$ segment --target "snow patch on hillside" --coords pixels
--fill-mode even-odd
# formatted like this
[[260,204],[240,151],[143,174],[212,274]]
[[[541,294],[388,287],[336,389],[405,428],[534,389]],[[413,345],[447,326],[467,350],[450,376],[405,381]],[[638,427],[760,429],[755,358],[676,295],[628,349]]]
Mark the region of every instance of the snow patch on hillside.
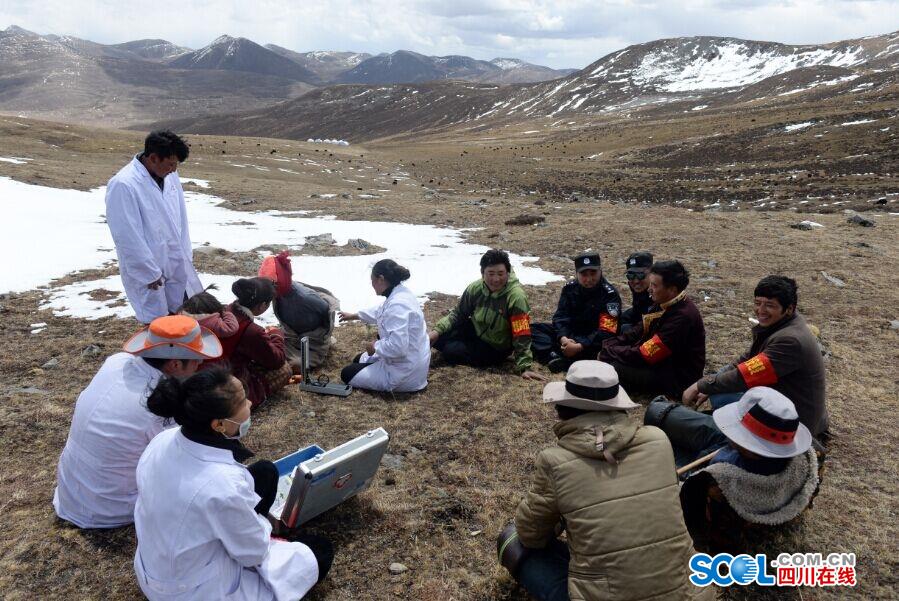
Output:
[[784,55],[772,50],[760,52],[755,48],[743,43],[734,42],[718,46],[710,52],[695,55],[685,62],[682,56],[669,49],[659,49],[647,54],[633,72],[632,81],[640,85],[652,85],[669,92],[677,92],[745,86],[785,72],[804,67],[824,65],[843,67],[854,66],[864,61],[864,51],[861,47],[843,50],[830,50],[815,48]]

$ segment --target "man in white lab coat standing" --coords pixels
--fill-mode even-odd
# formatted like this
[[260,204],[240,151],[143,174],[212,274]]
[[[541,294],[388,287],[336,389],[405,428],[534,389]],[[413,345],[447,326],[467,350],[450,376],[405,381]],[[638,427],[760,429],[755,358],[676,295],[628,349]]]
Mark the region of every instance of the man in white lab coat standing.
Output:
[[189,149],[184,140],[170,131],[153,131],[146,138],[143,152],[137,155],[109,181],[106,194],[106,217],[115,245],[124,289],[139,321],[147,324],[156,318],[176,312],[186,298],[202,291],[202,286],[192,263],[192,249],[183,190],[176,169],[188,157]]

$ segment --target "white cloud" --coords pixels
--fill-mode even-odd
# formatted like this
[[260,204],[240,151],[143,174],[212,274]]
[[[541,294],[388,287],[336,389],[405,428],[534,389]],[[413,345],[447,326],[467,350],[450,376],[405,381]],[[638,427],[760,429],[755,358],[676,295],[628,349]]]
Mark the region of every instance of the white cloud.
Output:
[[289,2],[261,0],[251,3],[235,0],[184,0],[180,2],[152,4],[106,0],[5,0],[0,6],[0,28],[14,24],[42,33],[78,36],[102,43],[114,43],[143,38],[161,38],[197,49],[224,33],[299,50],[352,50],[376,53],[407,49],[431,55],[462,54],[484,59],[507,55],[555,67],[581,67],[627,45],[666,37],[716,35],[792,43],[821,43],[899,30],[899,0],[683,0],[677,3],[660,0],[454,0],[346,0]]

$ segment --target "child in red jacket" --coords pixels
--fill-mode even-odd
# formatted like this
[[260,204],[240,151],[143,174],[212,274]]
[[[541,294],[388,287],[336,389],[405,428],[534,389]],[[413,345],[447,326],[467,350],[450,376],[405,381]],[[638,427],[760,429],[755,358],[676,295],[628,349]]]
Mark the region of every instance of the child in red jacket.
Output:
[[236,280],[231,287],[237,299],[227,309],[237,318],[239,334],[230,356],[231,370],[234,375],[243,382],[247,390],[247,396],[255,409],[272,394],[286,385],[292,373],[286,358],[283,332],[275,326],[265,328],[255,323],[255,317],[260,315],[268,309],[275,295],[275,287],[270,279],[255,277]]
[[207,290],[216,289],[214,284],[209,286],[202,292],[188,298],[178,310],[179,314],[194,318],[202,326],[212,331],[222,343],[224,353],[214,362],[221,364],[227,361],[239,337],[235,338],[240,330],[240,325],[235,315],[229,310],[214,296]]

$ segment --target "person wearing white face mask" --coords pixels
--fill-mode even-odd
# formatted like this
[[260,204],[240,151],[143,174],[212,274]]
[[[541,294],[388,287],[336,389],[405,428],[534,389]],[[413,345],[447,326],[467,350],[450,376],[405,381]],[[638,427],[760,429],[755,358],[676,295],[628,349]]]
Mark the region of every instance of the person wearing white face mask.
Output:
[[133,564],[141,590],[151,600],[223,599],[293,601],[304,596],[328,572],[334,554],[327,539],[311,535],[295,536],[292,541],[271,538],[272,525],[267,516],[277,492],[278,471],[271,461],[259,461],[248,467],[240,463],[253,455],[240,441],[249,431],[251,404],[240,381],[219,367],[200,372],[183,382],[170,378],[161,381],[146,402],[150,412],[178,423],[181,427],[164,431],[149,444],[137,466],[138,499],[135,508],[135,525],[138,543]]

